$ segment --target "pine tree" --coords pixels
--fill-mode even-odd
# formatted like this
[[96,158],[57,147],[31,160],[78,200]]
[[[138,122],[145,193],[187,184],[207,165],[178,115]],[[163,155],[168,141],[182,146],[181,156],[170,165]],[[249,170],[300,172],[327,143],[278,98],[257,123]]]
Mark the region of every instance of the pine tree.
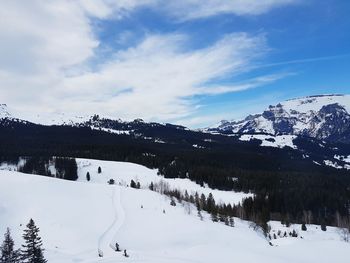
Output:
[[87,181],[90,181],[90,174],[91,173],[87,172],[86,177]]
[[215,209],[215,201],[213,197],[212,193],[210,193],[207,199],[207,205],[206,205],[207,207],[206,208],[209,213],[213,213],[213,212],[215,213],[216,212]]
[[231,217],[229,219],[229,225],[232,227],[234,227],[235,221],[234,223],[234,219],[235,218]]
[[304,224],[306,223],[303,223],[301,229],[303,230],[301,231],[306,231],[307,229],[306,225]]
[[136,188],[136,184],[134,180],[131,180],[130,185],[131,188]]
[[19,254],[17,250],[14,250],[14,242],[11,236],[9,227],[8,227],[4,236],[4,240],[0,248],[0,262],[3,263],[15,263],[19,262]]
[[22,247],[21,254],[22,262],[25,263],[45,263],[48,261],[43,257],[42,241],[38,234],[39,234],[39,229],[35,224],[32,218],[27,225],[27,229],[24,230],[23,239],[24,237],[25,243]]

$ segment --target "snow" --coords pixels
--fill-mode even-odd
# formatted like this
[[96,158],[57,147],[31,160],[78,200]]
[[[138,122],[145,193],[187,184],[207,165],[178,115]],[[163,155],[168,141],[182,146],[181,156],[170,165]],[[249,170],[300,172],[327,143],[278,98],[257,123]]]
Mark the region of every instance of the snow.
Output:
[[340,165],[335,162],[328,160],[324,160],[324,163],[325,165],[333,167],[337,169],[343,169],[343,166]]
[[91,126],[91,129],[96,130],[104,131],[110,133],[121,135],[130,135],[130,130],[118,130],[107,128],[103,128],[99,127]]
[[345,162],[350,164],[350,155],[348,156],[343,156],[335,155],[334,158],[338,160],[341,160]]
[[[216,202],[236,204],[242,201],[242,199],[253,196],[252,194],[239,193],[231,191],[223,191],[207,187],[203,187],[186,178],[184,179],[177,178],[171,179],[157,175],[158,169],[150,169],[137,164],[126,162],[121,162],[105,161],[89,159],[76,159],[78,166],[78,181],[82,182],[86,182],[86,173],[89,172],[91,176],[91,179],[90,183],[106,184],[109,179],[113,179],[116,184],[129,185],[131,180],[133,180],[140,183],[142,188],[148,188],[151,182],[156,183],[164,182],[168,184],[171,189],[178,189],[183,191],[187,190],[188,193],[194,195],[197,191],[199,195],[204,194],[208,196],[211,192]],[[102,169],[102,173],[98,174],[97,172],[99,165]]]
[[[274,123],[279,123],[280,120],[288,119],[292,127],[292,131],[289,133],[296,134],[303,134],[307,131],[310,136],[315,137],[319,136],[319,131],[323,129],[325,122],[325,118],[315,118],[323,106],[333,104],[337,104],[344,107],[344,108],[350,115],[350,95],[320,95],[318,96],[313,96],[288,100],[278,104],[275,106],[270,106],[265,110],[273,114],[274,118],[270,119],[263,114],[251,115],[244,119],[236,121],[232,120],[231,122],[224,121],[220,124],[212,128],[217,128],[222,131],[230,130],[234,133],[242,132],[245,133],[251,133],[253,129],[257,133],[261,133],[276,134],[276,130],[274,127]],[[323,137],[327,137],[328,135],[324,133]],[[241,130],[246,126],[245,130]],[[208,128],[204,131],[208,132]]]
[[[233,259],[238,262],[253,262],[272,263],[293,262],[297,263],[316,262],[320,263],[337,262],[348,262],[349,244],[341,241],[335,229],[329,227],[326,233],[308,225],[308,231],[302,234],[304,238],[288,238],[272,241],[275,246],[270,246],[264,237],[249,227],[249,223],[235,218],[235,228],[210,221],[205,213],[203,222],[197,217],[195,208],[186,209],[186,203],[170,206],[170,199],[147,189],[133,189],[129,187],[117,185],[112,186],[101,182],[115,174],[133,174],[136,170],[141,171],[141,166],[132,167],[132,164],[109,166],[120,170],[109,171],[105,162],[91,160],[92,164],[102,166],[102,175],[90,171],[92,181],[84,183],[81,177],[79,182],[74,182],[4,170],[0,170],[0,232],[4,233],[6,226],[10,227],[17,247],[22,243],[21,235],[25,224],[32,217],[40,228],[40,232],[45,248],[45,255],[50,263],[67,262],[134,262],[157,263],[209,263],[216,262],[231,263]],[[126,249],[130,257],[126,258],[112,249],[117,241],[122,249]],[[277,222],[270,222],[273,231],[282,226]],[[98,258],[98,248],[105,256]],[[86,168],[93,168],[87,164],[87,160],[83,160]],[[144,173],[148,170],[143,168]],[[295,228],[300,229],[296,224]]]
[[11,117],[11,113],[10,115],[9,110],[6,104],[0,104],[0,119],[6,118],[10,118]]
[[153,140],[155,141],[154,142],[163,144],[166,143],[166,142],[158,138],[157,138]]
[[197,144],[193,144],[192,147],[202,149],[206,148]]
[[270,134],[274,134],[275,132],[273,126],[273,122],[264,118],[263,116],[259,116],[255,121],[257,125],[257,126],[261,132],[269,133]]
[[350,112],[350,95],[324,95],[322,96],[315,96],[289,100],[282,103],[284,109],[288,111],[295,110],[302,113],[306,113],[310,111],[314,111],[314,112],[318,111],[325,105],[327,105],[337,103],[342,106],[346,109],[349,114]]
[[295,149],[297,149],[296,145],[293,144],[293,140],[298,136],[292,135],[278,135],[274,136],[270,135],[258,134],[248,135],[250,134],[245,134],[240,136],[239,140],[244,141],[250,141],[256,139],[261,140],[262,142],[260,146],[281,148],[288,147]]

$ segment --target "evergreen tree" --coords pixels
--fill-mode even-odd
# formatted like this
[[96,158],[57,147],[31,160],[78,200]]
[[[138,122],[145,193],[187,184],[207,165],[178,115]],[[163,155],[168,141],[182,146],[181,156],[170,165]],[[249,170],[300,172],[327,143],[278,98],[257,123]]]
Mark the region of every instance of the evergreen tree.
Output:
[[131,188],[136,188],[136,184],[134,180],[131,180],[130,185]]
[[4,236],[4,240],[0,248],[0,262],[3,263],[15,263],[19,262],[19,254],[17,250],[14,250],[14,242],[11,236],[9,227],[8,227]]
[[218,217],[216,212],[212,212],[214,213],[211,213],[211,220],[214,222],[218,222]]
[[87,181],[90,181],[90,174],[91,173],[87,172],[86,177]]
[[301,229],[303,230],[301,231],[306,231],[307,229],[306,225],[304,224],[306,223],[303,223]]
[[21,254],[21,258],[23,263],[46,263],[47,261],[44,257],[43,255],[42,242],[41,238],[39,236],[39,229],[35,224],[32,218],[27,225],[27,229],[24,230],[23,238],[24,238],[25,243],[22,247]]
[[149,187],[149,188],[152,192],[154,189],[154,185],[152,181]]
[[210,213],[214,213],[216,212],[215,209],[216,209],[215,206],[215,201],[213,197],[212,193],[210,193],[207,200],[207,207],[206,207],[208,212]]
[[102,173],[102,170],[100,166],[98,168],[98,172],[99,174]]
[[231,217],[229,219],[229,225],[232,227],[234,227],[234,219],[235,218]]

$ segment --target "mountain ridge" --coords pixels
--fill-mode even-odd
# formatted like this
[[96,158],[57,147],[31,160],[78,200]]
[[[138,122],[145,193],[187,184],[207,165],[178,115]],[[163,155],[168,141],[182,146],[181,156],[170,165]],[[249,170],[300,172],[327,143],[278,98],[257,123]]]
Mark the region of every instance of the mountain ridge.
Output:
[[250,115],[241,120],[235,121],[223,121],[215,127],[207,128],[203,130],[210,133],[229,134],[249,134],[264,133],[274,135],[297,135],[308,136],[314,138],[346,143],[350,143],[350,95],[330,94],[332,95],[316,95],[300,98],[288,100],[277,104],[268,106],[266,110],[261,113]]

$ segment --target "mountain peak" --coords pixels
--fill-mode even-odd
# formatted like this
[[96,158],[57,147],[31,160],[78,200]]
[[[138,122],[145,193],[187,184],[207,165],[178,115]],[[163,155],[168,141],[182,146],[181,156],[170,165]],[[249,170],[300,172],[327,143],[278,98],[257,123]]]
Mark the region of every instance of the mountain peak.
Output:
[[7,118],[11,118],[11,114],[9,112],[9,108],[8,110],[7,104],[0,104],[0,119]]
[[208,129],[209,132],[222,133],[239,133],[243,134],[252,133],[265,133],[275,135],[283,134],[290,135],[300,135],[318,138],[319,139],[331,139],[335,141],[350,142],[350,95],[332,94],[328,95],[317,95],[287,100],[276,105],[270,105],[262,114],[250,115],[243,120],[227,122],[221,122],[217,127]]

